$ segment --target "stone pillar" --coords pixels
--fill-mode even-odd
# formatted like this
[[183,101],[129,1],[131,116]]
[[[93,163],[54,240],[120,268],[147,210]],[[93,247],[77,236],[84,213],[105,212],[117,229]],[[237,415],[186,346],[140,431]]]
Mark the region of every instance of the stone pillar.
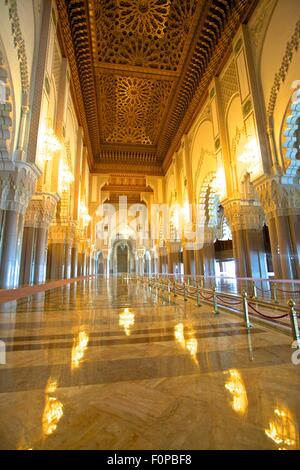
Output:
[[33,227],[24,227],[23,233],[22,250],[21,260],[20,267],[20,272],[19,285],[31,285],[34,281],[34,256],[36,247],[37,235],[37,229]]
[[3,211],[1,216],[2,224],[0,233],[1,237],[0,244],[0,288],[12,288],[17,287],[19,280],[20,263],[24,220],[24,215],[31,197],[33,193],[36,182],[41,173],[39,169],[33,164],[21,161],[12,161],[3,157],[0,166],[0,210]]
[[74,241],[76,227],[73,221],[59,223],[58,221],[54,221],[50,226],[49,233],[48,258],[47,265],[47,280],[69,279],[71,275],[71,252]]
[[36,228],[37,233],[36,238],[36,244],[34,264],[34,283],[41,283],[45,282],[46,276],[47,249],[48,235],[48,229],[44,228]]
[[46,272],[47,251],[48,231],[49,225],[53,217],[57,202],[59,201],[59,195],[50,193],[35,193],[32,197],[27,209],[25,216],[23,243],[22,268],[20,276],[20,283],[25,284],[45,282]]
[[72,246],[71,253],[71,277],[73,278],[77,277],[78,267],[78,247],[76,244]]
[[257,181],[255,186],[265,213],[270,237],[274,273],[276,278],[291,279],[300,279],[300,270],[299,226],[300,210],[300,194],[299,183],[295,184],[283,176],[269,176],[265,175]]
[[236,266],[236,273],[237,277],[246,277],[267,278],[267,272],[266,257],[263,238],[263,229],[264,217],[262,209],[257,201],[253,202],[247,200],[233,199],[223,203],[226,217],[230,224],[232,233],[233,249]]
[[189,250],[184,247],[183,250],[183,256],[184,270],[184,274],[186,275],[190,275],[191,273],[190,253],[190,250]]

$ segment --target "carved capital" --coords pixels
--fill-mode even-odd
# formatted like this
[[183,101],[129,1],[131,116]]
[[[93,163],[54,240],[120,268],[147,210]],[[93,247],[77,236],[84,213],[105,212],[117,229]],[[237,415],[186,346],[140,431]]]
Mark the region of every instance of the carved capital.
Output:
[[296,184],[293,179],[291,182],[290,179],[283,176],[276,176],[272,177],[264,177],[254,184],[267,219],[270,219],[276,216],[296,215],[300,215],[300,191],[299,180]]
[[30,200],[35,189],[36,182],[41,173],[41,172],[36,165],[21,161],[2,160],[0,163],[0,208],[3,210],[12,210],[24,215],[28,206]]
[[25,216],[25,221],[24,226],[26,227],[43,228],[48,229],[54,215],[54,213],[59,197],[57,194],[47,193],[34,193],[29,204]]
[[66,222],[60,222],[56,220],[50,225],[49,232],[49,243],[61,243],[69,245],[73,244],[75,238],[76,228],[76,222],[72,221]]
[[231,227],[231,231],[244,230],[258,229],[263,226],[264,220],[264,216],[262,208],[258,202],[239,199],[235,199],[231,200],[228,200],[223,204],[225,215]]

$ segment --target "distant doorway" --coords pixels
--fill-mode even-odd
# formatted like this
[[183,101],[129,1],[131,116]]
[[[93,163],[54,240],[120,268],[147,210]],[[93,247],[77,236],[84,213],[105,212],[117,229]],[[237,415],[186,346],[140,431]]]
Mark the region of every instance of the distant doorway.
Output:
[[119,273],[123,273],[128,272],[128,246],[124,244],[121,244],[117,246],[117,272]]

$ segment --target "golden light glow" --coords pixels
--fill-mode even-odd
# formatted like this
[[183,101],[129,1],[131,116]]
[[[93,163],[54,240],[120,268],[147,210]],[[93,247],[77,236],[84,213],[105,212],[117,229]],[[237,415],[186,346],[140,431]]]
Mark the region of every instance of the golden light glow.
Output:
[[39,156],[42,161],[48,161],[52,160],[54,154],[60,150],[61,150],[61,144],[59,140],[54,133],[53,129],[44,125],[42,128],[41,145],[39,151]]
[[80,218],[82,219],[83,223],[84,226],[88,225],[92,218],[91,217],[88,213],[88,209],[85,204],[81,202],[80,205],[79,211],[80,213]]
[[214,178],[211,183],[211,188],[221,197],[225,196],[226,190],[226,184],[225,173],[223,167],[224,166],[219,166],[217,170]]
[[135,321],[135,314],[129,311],[129,308],[125,308],[123,312],[119,314],[119,326],[124,328],[125,333],[128,337],[130,334],[130,328],[134,325]]
[[64,190],[68,190],[70,185],[74,180],[74,176],[68,164],[64,161],[63,161],[61,165],[61,189]]
[[78,339],[76,340],[74,345],[72,349],[72,358],[71,365],[72,369],[78,368],[86,350],[88,345],[89,337],[86,332],[82,331],[80,333],[79,331]]
[[297,425],[293,416],[290,410],[281,408],[274,408],[274,415],[273,419],[269,423],[269,428],[265,430],[265,434],[277,445],[279,450],[283,450],[294,449],[298,447],[298,434]]
[[247,165],[251,167],[255,166],[258,162],[259,158],[259,148],[255,137],[248,137],[248,139],[244,146],[244,150],[238,157],[238,161]]
[[179,323],[174,326],[174,334],[176,342],[182,347],[187,350],[197,365],[198,365],[198,361],[196,356],[198,349],[198,342],[191,332],[189,334],[189,338],[188,336],[187,340],[184,334],[184,325],[183,323]]
[[237,369],[231,369],[224,373],[229,374],[229,378],[226,382],[225,387],[229,392],[232,396],[232,400],[231,405],[234,411],[239,414],[243,416],[245,415],[248,409],[248,401],[246,389],[241,375]]
[[57,386],[57,382],[50,378],[47,384],[45,392],[46,392],[46,402],[42,418],[42,425],[43,431],[45,435],[51,435],[57,428],[59,422],[63,415],[63,404],[55,397],[49,395],[55,393]]

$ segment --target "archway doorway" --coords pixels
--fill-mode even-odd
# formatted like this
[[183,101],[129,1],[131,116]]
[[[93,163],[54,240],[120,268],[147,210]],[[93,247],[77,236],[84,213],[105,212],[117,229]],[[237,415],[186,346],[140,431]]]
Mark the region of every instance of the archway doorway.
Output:
[[119,273],[123,273],[128,272],[128,245],[126,244],[122,244],[122,243],[117,246],[117,272]]

